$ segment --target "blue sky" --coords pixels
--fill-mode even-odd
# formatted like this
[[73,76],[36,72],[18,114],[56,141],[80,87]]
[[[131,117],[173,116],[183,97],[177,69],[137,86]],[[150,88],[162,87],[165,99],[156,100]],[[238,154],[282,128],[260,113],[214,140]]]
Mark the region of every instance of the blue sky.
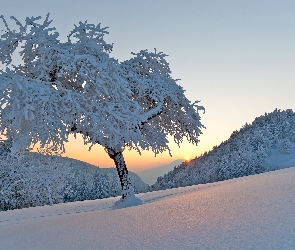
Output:
[[[174,78],[180,78],[179,84],[187,90],[186,95],[191,101],[200,100],[202,105],[206,107],[206,114],[202,116],[202,121],[207,128],[200,138],[201,142],[197,148],[186,143],[179,149],[171,144],[173,158],[169,158],[168,152],[155,158],[152,154],[144,152],[141,157],[135,157],[133,152],[127,152],[126,157],[127,164],[134,170],[139,166],[143,167],[159,165],[180,158],[188,157],[192,158],[211,148],[229,137],[232,131],[238,129],[247,122],[251,122],[255,117],[276,109],[295,109],[294,95],[295,91],[295,14],[295,1],[278,1],[268,0],[254,1],[226,0],[222,1],[188,0],[183,1],[163,0],[147,0],[69,1],[65,0],[61,1],[32,1],[9,0],[1,4],[1,13],[7,18],[12,15],[22,20],[27,16],[44,16],[49,12],[55,26],[63,40],[76,23],[87,20],[91,23],[100,23],[104,26],[109,26],[109,34],[106,38],[107,42],[114,43],[114,51],[111,55],[121,61],[130,57],[130,52],[137,52],[142,49],[157,49],[169,55],[168,60]],[[109,166],[113,163],[108,160],[102,149],[94,149],[93,153],[81,158],[80,147],[81,142],[71,141],[69,148],[69,156],[86,160],[101,166]]]

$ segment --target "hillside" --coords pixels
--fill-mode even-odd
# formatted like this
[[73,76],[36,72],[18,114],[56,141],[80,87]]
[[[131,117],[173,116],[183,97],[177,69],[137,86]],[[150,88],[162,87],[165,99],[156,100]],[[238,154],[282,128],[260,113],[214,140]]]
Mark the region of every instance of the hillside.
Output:
[[0,235],[1,249],[27,250],[52,249],[58,250],[99,249],[105,250],[120,249],[252,249],[294,249],[295,243],[295,218],[294,214],[295,200],[295,168],[282,170],[209,184],[202,184],[194,186],[144,193],[136,195],[144,201],[143,205],[121,209],[113,209],[114,203],[121,197],[115,197],[91,201],[74,202],[63,204],[0,212]]
[[291,110],[284,111],[276,110],[271,113],[265,114],[255,119],[252,124],[246,124],[238,131],[234,131],[228,140],[215,147],[210,151],[194,159],[187,163],[183,163],[163,176],[158,178],[156,183],[151,187],[155,190],[213,182],[260,173],[281,168],[295,166],[295,113]]
[[[38,153],[26,152],[20,159],[6,154],[10,149],[4,147],[8,146],[2,141],[0,148],[0,210],[8,210],[27,207],[75,201],[99,199],[113,196],[117,196],[121,194],[121,187],[117,173],[115,168],[104,169],[76,160],[64,157],[43,155]],[[130,172],[130,176],[136,193],[148,191],[148,185],[143,182],[135,173]]]

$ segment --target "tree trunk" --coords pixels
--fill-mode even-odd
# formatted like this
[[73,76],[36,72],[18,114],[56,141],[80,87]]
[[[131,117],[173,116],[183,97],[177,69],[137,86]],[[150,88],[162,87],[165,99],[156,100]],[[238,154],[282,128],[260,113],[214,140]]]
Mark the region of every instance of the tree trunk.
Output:
[[119,177],[122,189],[122,198],[120,199],[124,200],[127,196],[134,196],[134,190],[132,186],[131,181],[128,175],[128,171],[126,166],[122,152],[123,151],[117,152],[113,151],[112,149],[108,149],[108,153],[110,157],[110,158],[114,160]]

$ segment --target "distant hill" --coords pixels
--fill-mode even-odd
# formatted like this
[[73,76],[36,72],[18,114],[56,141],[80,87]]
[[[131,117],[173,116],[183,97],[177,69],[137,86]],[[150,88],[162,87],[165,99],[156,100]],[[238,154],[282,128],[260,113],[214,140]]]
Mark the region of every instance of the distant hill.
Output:
[[163,175],[174,169],[174,167],[179,165],[184,161],[180,159],[178,159],[168,164],[157,167],[152,168],[140,171],[136,171],[137,175],[146,183],[150,185],[155,183],[158,177]]
[[228,140],[215,147],[210,151],[194,159],[187,163],[182,164],[163,176],[158,178],[156,183],[151,188],[154,190],[164,189],[218,181],[259,173],[282,168],[295,166],[295,114],[291,109],[283,111],[277,110],[259,117],[254,120],[252,124],[246,124],[238,131],[234,131]]
[[[87,163],[69,158],[56,156],[48,156],[37,153],[26,152],[22,158],[13,157],[9,155],[9,148],[3,140],[0,144],[0,210],[9,210],[19,208],[44,205],[58,203],[73,201],[90,200],[117,196],[121,194],[121,185],[115,168],[100,168]],[[150,187],[145,183],[134,173],[130,172],[130,177],[136,193],[147,192]]]

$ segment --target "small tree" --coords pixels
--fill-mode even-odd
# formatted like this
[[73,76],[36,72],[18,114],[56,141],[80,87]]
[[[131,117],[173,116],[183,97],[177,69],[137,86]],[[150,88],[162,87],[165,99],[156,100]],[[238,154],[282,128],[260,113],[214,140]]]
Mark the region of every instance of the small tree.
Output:
[[[113,46],[104,42],[104,35],[108,33],[102,26],[79,22],[70,33],[66,42],[61,42],[54,27],[50,27],[49,14],[42,23],[38,21],[42,18],[27,18],[24,25],[14,18],[19,30],[11,30],[5,19],[1,16],[6,29],[0,40],[0,60],[11,68],[0,72],[1,89],[0,108],[0,130],[2,134],[14,140],[13,152],[17,152],[40,142],[42,148],[46,145],[51,145],[52,150],[64,151],[63,143],[67,140],[69,133],[79,133],[83,135],[84,143],[99,144],[103,146],[116,165],[122,188],[122,200],[134,194],[122,152],[125,148],[135,149],[139,152],[150,149],[156,154],[169,150],[167,136],[172,135],[176,143],[180,144],[185,136],[192,144],[197,144],[202,126],[197,109],[204,109],[196,103],[192,103],[184,96],[184,91],[171,76],[169,66],[165,59],[166,55],[160,52],[141,51],[129,60],[120,63],[110,56]],[[18,66],[11,65],[12,57],[18,45],[21,45],[22,64]]]

